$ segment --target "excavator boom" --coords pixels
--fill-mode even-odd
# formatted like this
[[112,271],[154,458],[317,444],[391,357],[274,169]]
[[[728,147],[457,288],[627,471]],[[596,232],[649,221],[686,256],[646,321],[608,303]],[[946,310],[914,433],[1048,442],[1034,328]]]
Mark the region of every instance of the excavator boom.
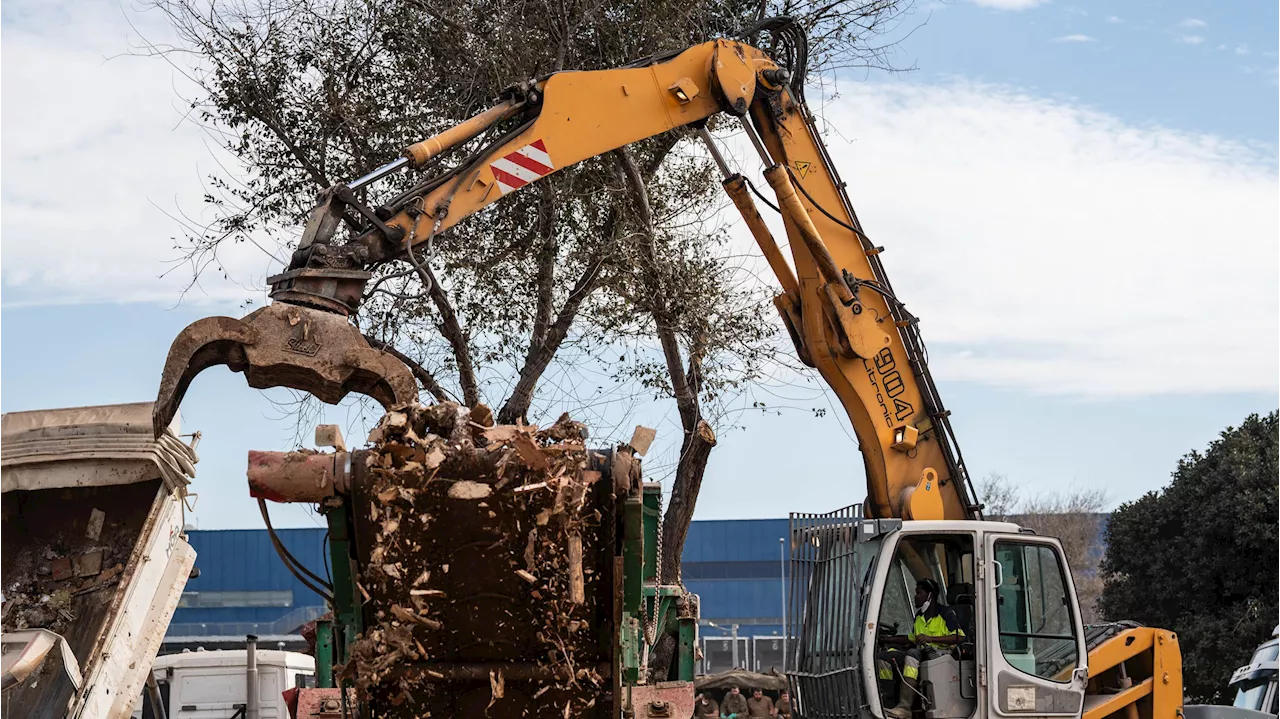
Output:
[[[698,44],[676,55],[620,69],[558,73],[511,89],[496,105],[473,118],[406,149],[403,157],[353,182],[323,191],[287,271],[271,278],[274,304],[242,320],[211,318],[189,326],[175,342],[166,363],[156,407],[156,426],[165,425],[195,374],[218,363],[246,373],[252,387],[286,386],[310,392],[326,402],[337,402],[350,392],[365,393],[391,409],[417,398],[410,375],[396,359],[370,347],[346,318],[357,310],[369,267],[398,258],[420,263],[410,250],[504,197],[556,171],[644,139],[686,126],[697,126],[726,174],[725,184],[783,287],[775,302],[803,361],[820,372],[849,414],[866,466],[869,512],[875,516],[926,519],[980,519],[948,421],[929,375],[914,319],[894,295],[874,247],[864,235],[801,97],[802,86],[788,70],[757,48],[731,39]],[[792,271],[746,191],[747,179],[729,171],[702,125],[719,112],[738,116],[760,153],[790,240]],[[481,148],[450,168],[429,176],[412,190],[376,209],[364,205],[355,192],[395,171],[433,165],[447,151],[476,140]],[[334,237],[344,224],[361,227],[346,242]],[[796,27],[781,21],[768,29],[791,33]]]

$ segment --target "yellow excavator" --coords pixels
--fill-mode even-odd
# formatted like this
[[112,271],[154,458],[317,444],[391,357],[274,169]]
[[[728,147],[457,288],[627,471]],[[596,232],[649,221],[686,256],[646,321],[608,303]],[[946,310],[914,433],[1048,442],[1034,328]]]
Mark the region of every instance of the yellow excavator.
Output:
[[[723,184],[781,286],[774,301],[800,359],[821,374],[847,411],[863,455],[869,492],[865,503],[827,514],[792,515],[793,626],[799,629],[786,662],[797,717],[885,717],[890,703],[874,660],[882,642],[915,615],[911,589],[920,578],[933,579],[965,630],[966,643],[921,665],[919,693],[907,706],[918,719],[1058,717],[1171,719],[1182,714],[1181,663],[1176,634],[1126,623],[1086,628],[1060,543],[1009,523],[985,521],[932,376],[915,318],[905,309],[886,276],[878,248],[865,234],[803,98],[807,40],[797,23],[774,17],[738,37],[768,36],[770,53],[736,39],[717,40],[606,71],[558,72],[511,88],[489,109],[431,138],[409,146],[400,158],[360,178],[323,191],[285,272],[270,278],[272,303],[240,320],[216,316],[193,323],[175,340],[165,366],[155,410],[155,427],[167,427],[194,375],[218,363],[243,373],[254,388],[292,387],[334,404],[351,392],[366,394],[392,410],[417,401],[415,380],[403,363],[369,345],[352,323],[372,269],[397,260],[421,267],[415,250],[473,214],[557,170],[680,127],[695,130],[724,176]],[[774,200],[765,199],[745,177],[732,171],[704,125],[721,114],[737,119],[759,157]],[[373,207],[364,199],[377,181],[404,171],[422,171],[413,187]],[[789,264],[752,199],[753,192],[782,217],[791,256]]]

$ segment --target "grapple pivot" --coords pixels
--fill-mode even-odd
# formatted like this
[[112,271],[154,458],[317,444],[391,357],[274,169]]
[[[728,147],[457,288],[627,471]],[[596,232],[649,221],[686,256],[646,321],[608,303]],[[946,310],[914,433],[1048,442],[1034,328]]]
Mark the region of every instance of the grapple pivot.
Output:
[[325,402],[335,405],[351,392],[367,395],[388,409],[399,408],[417,400],[417,385],[408,368],[393,356],[370,347],[358,329],[342,314],[278,301],[239,320],[228,317],[209,317],[196,321],[184,329],[173,342],[166,361],[153,414],[153,423],[157,436],[171,422],[193,378],[208,367],[225,363],[234,372],[243,372],[250,386],[256,388],[286,387],[308,392]]

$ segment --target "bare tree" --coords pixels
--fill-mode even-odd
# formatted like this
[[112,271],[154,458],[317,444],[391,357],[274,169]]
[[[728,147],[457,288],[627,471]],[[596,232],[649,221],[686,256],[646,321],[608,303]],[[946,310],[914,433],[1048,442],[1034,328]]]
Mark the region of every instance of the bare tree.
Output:
[[1061,542],[1079,598],[1083,622],[1088,623],[1099,621],[1101,617],[1097,604],[1102,592],[1103,582],[1099,569],[1104,553],[1102,534],[1109,498],[1104,490],[1073,487],[1061,491],[1044,493],[1029,497],[1023,496],[1019,488],[1003,474],[991,473],[978,482],[977,489],[980,500],[986,504],[986,518],[997,521],[1011,521],[1034,530],[1038,534],[1056,538]]
[[1017,508],[1020,501],[1019,491],[1008,479],[1006,475],[994,472],[987,475],[977,482],[976,490],[979,501],[984,504],[984,515],[986,519],[993,521],[1010,521]]

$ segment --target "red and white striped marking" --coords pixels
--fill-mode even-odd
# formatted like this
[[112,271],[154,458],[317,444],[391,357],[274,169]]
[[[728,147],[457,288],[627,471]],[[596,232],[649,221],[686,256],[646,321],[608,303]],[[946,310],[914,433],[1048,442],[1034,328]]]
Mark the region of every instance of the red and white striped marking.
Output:
[[555,168],[542,140],[538,140],[504,156],[491,163],[490,167],[502,196],[552,173]]

